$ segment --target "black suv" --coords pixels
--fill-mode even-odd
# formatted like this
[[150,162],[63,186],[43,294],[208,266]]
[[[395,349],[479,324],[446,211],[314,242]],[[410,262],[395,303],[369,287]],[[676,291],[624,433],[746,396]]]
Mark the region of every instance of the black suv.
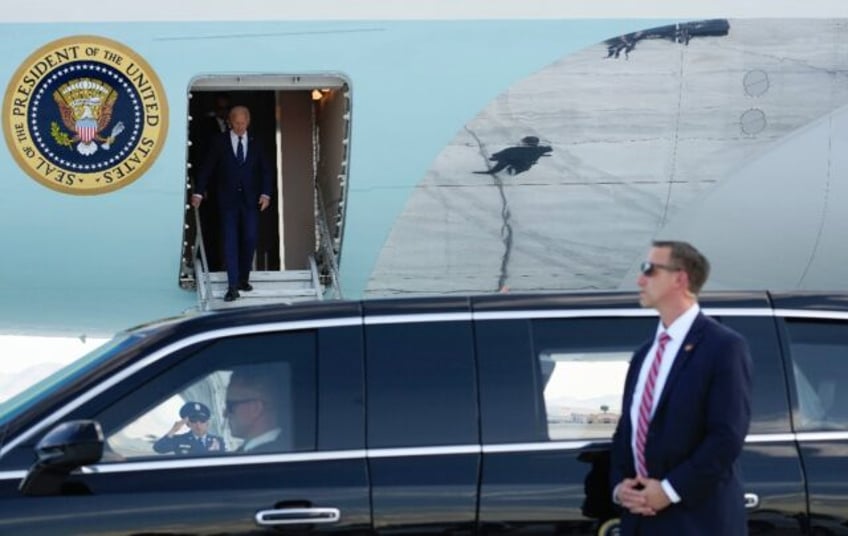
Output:
[[[617,521],[608,483],[609,441],[621,411],[621,391],[630,354],[656,330],[655,312],[639,308],[636,293],[513,295],[348,302],[248,308],[179,318],[133,329],[0,407],[0,534],[242,534],[336,532],[351,534],[607,534]],[[703,311],[743,334],[750,343],[755,367],[753,420],[741,462],[751,534],[848,534],[848,320],[848,295],[741,293],[703,295]],[[185,407],[207,408],[207,432],[216,438],[217,450],[158,453],[155,442],[181,428],[180,415]],[[241,389],[248,375],[274,388],[260,392]],[[272,411],[274,442],[260,426]],[[253,437],[264,437],[264,449],[252,449]]]

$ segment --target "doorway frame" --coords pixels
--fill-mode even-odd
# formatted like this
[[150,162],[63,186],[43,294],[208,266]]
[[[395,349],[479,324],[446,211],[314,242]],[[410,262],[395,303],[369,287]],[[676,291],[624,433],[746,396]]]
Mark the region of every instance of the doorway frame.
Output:
[[[189,102],[194,92],[273,91],[277,94],[284,91],[308,91],[319,90],[337,92],[345,98],[343,137],[341,144],[342,155],[340,169],[337,175],[338,198],[331,200],[332,211],[325,204],[316,213],[316,220],[323,214],[325,220],[316,226],[318,234],[327,234],[327,228],[332,236],[320,236],[319,251],[324,251],[325,262],[331,264],[336,278],[341,254],[347,203],[349,170],[352,109],[351,79],[343,73],[331,72],[327,73],[288,74],[255,74],[251,73],[233,74],[219,74],[211,73],[194,76],[189,82],[186,97]],[[196,288],[193,252],[194,243],[194,220],[188,198],[191,194],[192,183],[190,167],[190,126],[193,118],[189,115],[190,103],[186,106],[186,150],[185,154],[186,170],[185,179],[186,195],[179,283],[182,288]],[[283,202],[280,195],[277,200],[278,206],[278,217],[277,228],[280,239],[281,268],[285,267],[285,255],[283,245],[283,227],[284,223]],[[282,157],[278,124],[277,122],[275,140],[277,165]],[[282,184],[281,169],[278,164],[276,182]],[[315,205],[323,204],[319,190]]]

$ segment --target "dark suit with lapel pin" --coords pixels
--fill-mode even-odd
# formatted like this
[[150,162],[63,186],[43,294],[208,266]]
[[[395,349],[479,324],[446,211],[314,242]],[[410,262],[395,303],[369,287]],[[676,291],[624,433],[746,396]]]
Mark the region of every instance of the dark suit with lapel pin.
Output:
[[[649,425],[645,449],[645,459],[649,476],[661,480],[666,479],[682,500],[650,516],[633,515],[625,509],[622,516],[621,535],[716,535],[729,536],[745,533],[746,515],[737,459],[743,447],[750,420],[750,407],[752,364],[747,345],[740,335],[702,314],[698,314],[676,356],[656,405]],[[611,479],[612,486],[636,474],[632,444],[633,426],[630,410],[640,370],[654,341],[649,341],[634,354],[625,383],[621,417],[613,441]]]

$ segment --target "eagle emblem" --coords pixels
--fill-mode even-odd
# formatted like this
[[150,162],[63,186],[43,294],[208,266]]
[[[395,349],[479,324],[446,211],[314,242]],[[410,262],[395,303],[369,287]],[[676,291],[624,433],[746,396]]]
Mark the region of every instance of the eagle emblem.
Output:
[[124,130],[124,125],[120,121],[114,125],[109,135],[105,137],[101,135],[111,122],[113,107],[119,95],[108,83],[92,78],[77,78],[62,84],[52,95],[58,107],[64,127],[75,134],[72,138],[57,125],[54,121],[51,126],[51,134],[55,141],[61,145],[69,147],[76,143],[76,149],[81,155],[89,156],[98,151],[98,141],[102,149],[108,150],[116,137]]

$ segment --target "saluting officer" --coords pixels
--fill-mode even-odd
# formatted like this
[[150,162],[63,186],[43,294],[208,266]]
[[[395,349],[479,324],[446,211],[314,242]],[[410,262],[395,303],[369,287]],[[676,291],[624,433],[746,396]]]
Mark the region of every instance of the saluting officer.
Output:
[[[179,415],[181,419],[176,422],[165,436],[156,441],[153,446],[154,450],[158,453],[174,453],[178,455],[197,455],[226,451],[223,438],[208,433],[208,423],[211,413],[210,409],[205,404],[198,402],[188,402],[181,407]],[[190,430],[182,434],[177,433],[186,425]]]

